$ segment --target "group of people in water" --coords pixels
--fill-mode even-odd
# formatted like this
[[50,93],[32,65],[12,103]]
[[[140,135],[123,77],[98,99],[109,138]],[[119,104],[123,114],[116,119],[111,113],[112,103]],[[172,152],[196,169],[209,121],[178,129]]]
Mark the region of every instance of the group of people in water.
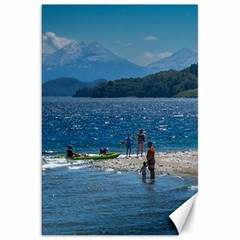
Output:
[[[150,177],[151,179],[155,179],[155,150],[152,144],[152,142],[148,142],[147,145],[148,145],[148,149],[146,157],[147,161],[144,161],[143,164],[142,168],[140,169],[140,173],[142,173],[142,179],[146,179],[147,166],[150,173]],[[144,150],[144,145],[146,141],[146,135],[143,130],[144,129],[140,129],[138,134],[135,137],[138,143],[137,152],[137,158],[139,157],[139,153],[140,154],[142,158]],[[132,138],[130,133],[128,133],[127,136],[122,144],[126,144],[126,156],[130,158],[132,151],[132,146],[134,139]],[[79,156],[79,154],[74,152],[73,153],[72,146],[69,145],[66,150],[66,154],[68,158],[71,158],[75,156]],[[105,149],[100,149],[99,155],[100,154],[107,154],[108,148],[103,148]]]

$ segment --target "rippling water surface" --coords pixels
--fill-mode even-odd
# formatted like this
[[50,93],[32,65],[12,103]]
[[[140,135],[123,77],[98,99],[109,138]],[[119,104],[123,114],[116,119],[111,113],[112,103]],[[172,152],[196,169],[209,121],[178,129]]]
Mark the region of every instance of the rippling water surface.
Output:
[[172,212],[197,191],[196,186],[197,182],[195,178],[188,178],[164,175],[157,176],[154,184],[148,179],[144,183],[139,175],[135,173],[107,171],[97,170],[92,168],[76,167],[69,166],[44,171],[42,180],[43,188],[42,194],[43,198],[42,203],[43,207],[42,212],[42,231],[44,235],[72,235],[76,234],[85,235],[148,235],[177,234],[176,229],[168,217]]
[[[147,235],[178,234],[168,216],[186,200],[197,192],[197,178],[162,175],[158,175],[154,183],[148,179],[144,182],[139,174],[135,172],[116,172],[111,169],[103,170],[93,168],[90,161],[76,161],[72,163],[56,157],[64,153],[67,145],[71,144],[78,152],[87,153],[97,153],[101,147],[108,147],[110,151],[120,151],[123,155],[126,149],[119,144],[126,136],[127,131],[135,135],[140,127],[146,131],[148,141],[152,140],[157,151],[197,150],[197,99],[105,99],[43,98],[42,105],[42,150],[43,154],[42,167],[42,234],[47,235]],[[136,152],[136,143],[132,149]]]
[[[108,147],[111,152],[119,151],[125,153],[125,148],[119,144],[126,136],[129,131],[133,137],[137,134],[139,129],[142,127],[147,135],[147,141],[153,141],[157,151],[182,150],[186,150],[197,149],[198,126],[197,103],[197,99],[146,99],[130,98],[108,99],[72,98],[43,98],[42,107],[42,123],[43,153],[65,152],[66,147],[69,143],[78,151],[84,153],[91,153],[98,152],[100,147]],[[136,141],[133,147],[136,151]]]

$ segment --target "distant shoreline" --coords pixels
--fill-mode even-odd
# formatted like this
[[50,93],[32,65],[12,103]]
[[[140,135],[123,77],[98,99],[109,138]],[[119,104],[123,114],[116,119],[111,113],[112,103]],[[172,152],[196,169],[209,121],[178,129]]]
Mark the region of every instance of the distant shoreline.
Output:
[[67,96],[57,96],[51,95],[53,96],[42,96],[42,98],[72,98],[77,99],[81,98],[88,99],[98,99],[96,98],[103,99],[119,99],[123,98],[132,99],[130,98],[135,99],[143,99],[145,98],[152,99],[150,98],[155,99],[198,99],[198,97],[185,97],[187,96],[181,97],[144,97],[146,96],[142,97],[134,96],[118,97],[83,97]]
[[[187,176],[198,177],[198,153],[195,149],[195,151],[183,151],[163,153],[156,153],[156,161],[155,170],[156,174],[165,174],[183,176]],[[142,166],[143,162],[146,161],[146,154],[141,158],[136,158],[135,156],[128,158],[124,157],[120,157],[116,159],[107,159],[99,161],[93,161],[93,166],[97,168],[104,169],[112,169],[116,171],[127,171],[138,172]]]

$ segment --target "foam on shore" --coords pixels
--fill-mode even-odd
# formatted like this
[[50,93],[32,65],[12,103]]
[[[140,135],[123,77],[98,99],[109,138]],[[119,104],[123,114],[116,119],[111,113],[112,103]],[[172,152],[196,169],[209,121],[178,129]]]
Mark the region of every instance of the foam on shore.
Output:
[[[71,170],[75,170],[80,168],[93,167],[99,168],[108,171],[113,171],[120,172],[124,171],[137,172],[139,173],[144,161],[146,161],[146,153],[141,157],[137,158],[136,154],[130,157],[126,157],[126,155],[121,155],[115,159],[89,160],[72,160],[57,158],[59,157],[49,156],[43,158],[42,163],[42,170],[52,169],[62,167],[67,167]],[[198,169],[198,151],[177,151],[175,152],[160,152],[155,154],[156,161],[155,170],[156,174],[168,174],[180,176],[192,176],[197,177]]]

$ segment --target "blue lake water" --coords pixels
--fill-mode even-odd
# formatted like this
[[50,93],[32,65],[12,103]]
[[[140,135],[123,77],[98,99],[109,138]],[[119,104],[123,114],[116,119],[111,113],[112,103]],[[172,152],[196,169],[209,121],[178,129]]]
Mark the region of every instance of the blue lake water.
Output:
[[[83,153],[95,153],[99,151],[99,148],[108,147],[110,152],[114,152],[119,151],[125,153],[125,148],[118,143],[125,139],[128,132],[134,137],[140,128],[144,130],[147,136],[147,141],[152,141],[157,151],[184,150],[188,150],[197,149],[198,133],[198,116],[197,99],[146,99],[130,98],[108,99],[72,98],[43,98],[42,105],[42,147],[43,153],[65,153],[66,146],[71,144],[76,151]],[[136,150],[137,144],[132,147]]]
[[[101,170],[92,167],[91,161],[78,161],[73,165],[66,161],[55,157],[60,154],[64,154],[67,145],[71,144],[76,151],[83,153],[97,153],[101,147],[108,147],[110,152],[117,151],[125,154],[125,148],[119,144],[126,136],[129,131],[133,136],[137,133],[139,128],[143,128],[147,135],[147,141],[153,141],[157,152],[192,150],[197,150],[198,129],[197,112],[197,99],[140,99],[134,98],[112,99],[64,98],[42,98],[42,153],[43,157],[42,168],[42,235],[146,235],[177,234],[176,230],[168,216],[178,207],[197,192],[197,178],[165,175],[158,175],[155,182],[151,183],[149,179],[143,182],[140,175],[134,172],[120,172]],[[136,152],[136,144],[133,144],[133,152]]]

